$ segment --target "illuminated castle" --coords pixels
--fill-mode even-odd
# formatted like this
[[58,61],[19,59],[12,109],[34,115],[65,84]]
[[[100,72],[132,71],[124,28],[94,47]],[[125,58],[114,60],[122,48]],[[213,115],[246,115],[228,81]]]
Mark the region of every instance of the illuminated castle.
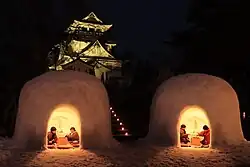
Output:
[[84,18],[80,21],[74,20],[74,22],[70,25],[66,31],[67,39],[62,41],[60,44],[55,45],[49,53],[48,57],[50,62],[49,65],[49,70],[70,70],[83,71],[96,76],[101,79],[105,82],[107,79],[107,72],[119,69],[121,68],[121,61],[114,58],[111,53],[113,48],[117,44],[108,42],[104,38],[104,33],[112,27],[112,25],[108,25],[103,23],[92,11],[88,16]]
[[[106,40],[104,34],[113,26],[105,24],[92,12],[88,16],[79,21],[75,20],[65,31],[67,38],[60,43],[54,46],[48,55],[49,65],[49,70],[68,70],[83,71],[95,76],[100,79],[105,83],[109,78],[113,76],[117,78],[121,77],[121,66],[122,62],[114,58],[111,54],[113,47],[117,45]],[[126,129],[118,116],[111,107],[110,109],[112,121],[112,130],[114,136],[129,136],[128,130]]]

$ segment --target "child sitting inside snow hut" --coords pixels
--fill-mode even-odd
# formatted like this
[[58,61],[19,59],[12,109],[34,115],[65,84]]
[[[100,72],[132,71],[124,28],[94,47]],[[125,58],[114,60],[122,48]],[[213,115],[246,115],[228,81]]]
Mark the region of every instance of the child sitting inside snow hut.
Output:
[[190,142],[188,136],[190,134],[187,134],[185,128],[186,130],[186,125],[182,124],[180,128],[180,142],[184,144],[188,144]]
[[206,125],[203,126],[203,131],[202,131],[197,135],[204,137],[204,138],[201,142],[202,145],[205,146],[209,146],[210,142],[210,130],[208,126]]
[[48,141],[48,145],[53,145],[57,143],[57,139],[56,128],[55,127],[51,127],[50,132],[48,132],[47,137]]
[[68,139],[69,143],[74,144],[79,144],[79,135],[75,128],[73,127],[70,128],[70,133],[68,135],[64,136]]

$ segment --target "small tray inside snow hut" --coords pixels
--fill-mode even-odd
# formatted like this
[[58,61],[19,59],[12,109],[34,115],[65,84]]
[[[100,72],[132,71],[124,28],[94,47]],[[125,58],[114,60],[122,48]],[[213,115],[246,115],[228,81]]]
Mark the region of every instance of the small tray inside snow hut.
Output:
[[47,148],[50,149],[57,149],[55,148],[60,149],[65,149],[78,148],[80,146],[79,143],[71,143],[66,139],[68,138],[63,137],[59,137],[56,145],[47,145]]

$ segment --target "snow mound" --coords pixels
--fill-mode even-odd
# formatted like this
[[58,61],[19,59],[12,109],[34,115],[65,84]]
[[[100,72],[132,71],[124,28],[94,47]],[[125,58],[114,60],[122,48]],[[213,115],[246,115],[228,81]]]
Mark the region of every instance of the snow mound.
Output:
[[[65,111],[75,112],[79,118],[69,118],[69,114],[65,116],[68,121],[69,127],[76,124],[81,138],[81,145],[85,148],[99,148],[112,146],[115,142],[112,137],[111,126],[108,97],[105,88],[99,79],[86,73],[73,71],[57,71],[53,72],[48,72],[31,80],[25,84],[21,92],[14,136],[14,141],[19,147],[41,148],[45,143],[46,135],[49,128],[48,124],[50,117],[54,111],[61,107]],[[80,123],[76,123],[78,119]],[[70,129],[66,129],[68,133]]]
[[[183,120],[184,112],[191,109],[194,114],[194,110],[200,110],[196,112],[200,115],[203,115],[203,119],[210,124],[212,145],[235,144],[245,141],[243,135],[240,118],[239,104],[236,93],[230,85],[225,81],[217,77],[203,74],[187,74],[173,77],[166,81],[158,88],[154,97],[151,109],[151,113],[149,133],[146,139],[152,142],[154,142],[176,146],[178,144],[179,136],[180,120]],[[199,130],[202,130],[203,124]],[[197,114],[195,117],[199,117]]]

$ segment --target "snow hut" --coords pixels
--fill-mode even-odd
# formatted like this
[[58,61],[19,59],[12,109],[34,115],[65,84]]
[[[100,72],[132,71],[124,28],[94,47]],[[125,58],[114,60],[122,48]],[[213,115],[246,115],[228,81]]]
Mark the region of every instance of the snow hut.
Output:
[[187,74],[173,77],[163,83],[156,91],[151,108],[151,114],[149,132],[147,138],[152,142],[170,145],[181,146],[180,138],[181,129],[181,125],[186,125],[186,132],[189,136],[189,148],[193,144],[198,147],[202,143],[200,143],[204,138],[198,134],[203,131],[203,126],[206,125],[210,128],[210,142],[209,147],[216,145],[229,144],[235,144],[244,141],[243,133],[242,131],[240,117],[239,105],[236,93],[230,85],[226,81],[214,76],[203,74]]
[[52,72],[48,72],[31,80],[25,84],[20,94],[19,105],[14,136],[14,141],[21,147],[40,148],[47,144],[47,135],[52,127],[56,127],[57,139],[61,143],[56,146],[66,147],[70,147],[69,143],[65,140],[65,136],[70,133],[71,126],[75,128],[79,135],[79,146],[86,148],[91,148],[110,147],[114,141],[112,137],[111,126],[108,97],[105,88],[99,79],[86,73],[73,71],[56,71]]

